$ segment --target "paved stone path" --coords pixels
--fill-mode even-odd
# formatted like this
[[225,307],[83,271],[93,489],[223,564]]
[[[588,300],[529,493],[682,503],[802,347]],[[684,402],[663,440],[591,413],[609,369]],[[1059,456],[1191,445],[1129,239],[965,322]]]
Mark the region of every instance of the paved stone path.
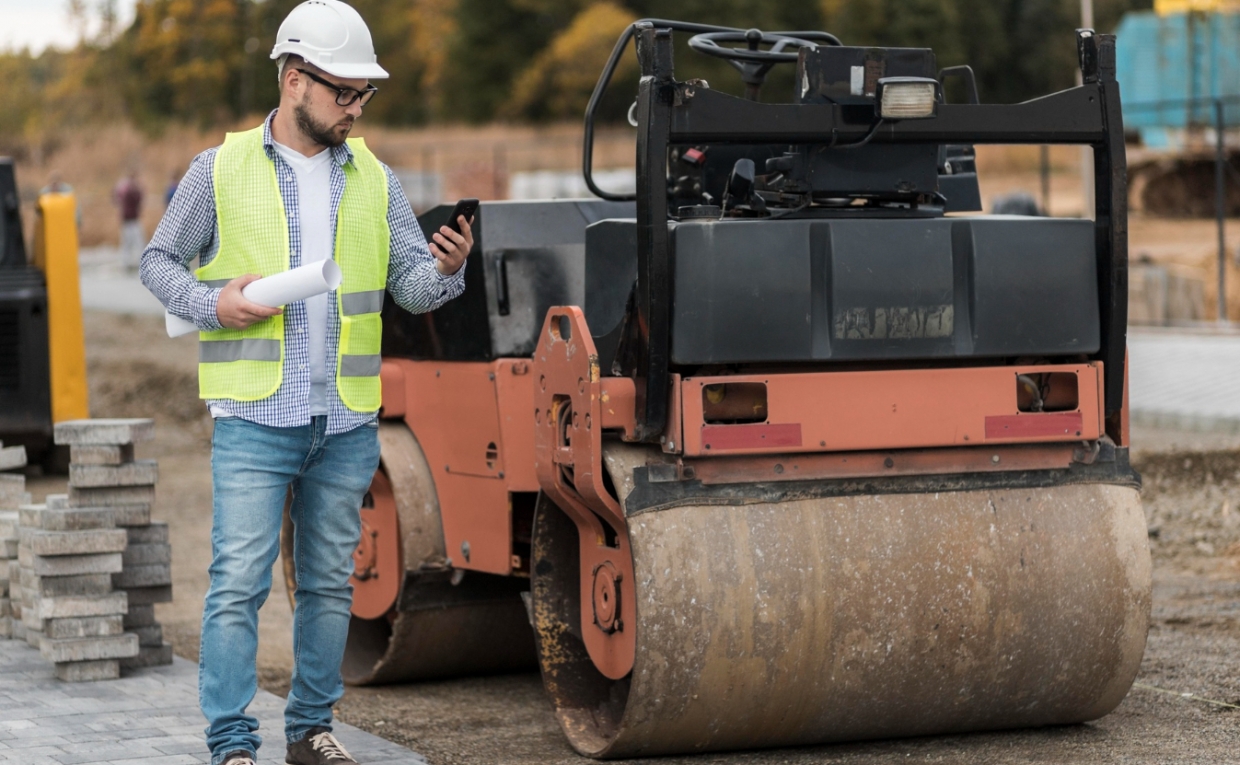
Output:
[[[171,666],[140,670],[118,680],[85,683],[62,683],[53,676],[53,665],[23,641],[0,640],[0,762],[28,765],[196,765],[210,761],[203,734],[205,723],[197,704],[197,665],[178,657]],[[407,749],[348,725],[336,724],[333,731],[347,750],[364,765],[425,765],[425,759]],[[284,764],[283,700],[261,690],[248,710],[260,719],[260,730],[266,741],[259,755],[259,765]]]
[[1129,376],[1132,420],[1134,424],[1180,430],[1192,430],[1240,433],[1240,333],[1206,331],[1131,329],[1128,336],[1130,353]]

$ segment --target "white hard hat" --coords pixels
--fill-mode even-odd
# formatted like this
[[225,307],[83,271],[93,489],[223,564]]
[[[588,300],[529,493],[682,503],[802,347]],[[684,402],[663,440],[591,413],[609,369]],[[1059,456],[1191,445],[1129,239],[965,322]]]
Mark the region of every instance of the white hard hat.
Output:
[[342,78],[386,79],[390,75],[378,65],[369,29],[356,9],[339,0],[307,0],[294,8],[280,25],[270,58],[276,59],[289,54],[297,55],[327,73]]

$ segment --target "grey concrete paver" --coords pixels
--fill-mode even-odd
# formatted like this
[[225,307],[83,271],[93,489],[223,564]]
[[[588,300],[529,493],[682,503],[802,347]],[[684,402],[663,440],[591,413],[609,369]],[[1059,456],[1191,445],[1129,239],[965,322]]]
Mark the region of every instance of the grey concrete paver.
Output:
[[11,740],[6,742],[6,746],[12,750],[33,749],[45,747],[61,747],[64,745],[74,743],[67,738],[61,736],[52,735],[48,736],[36,736],[25,738]]
[[[37,650],[20,641],[0,640],[0,735],[0,762],[27,765],[196,765],[210,761],[203,734],[205,723],[197,707],[197,665],[176,657],[172,666],[138,670],[120,679],[86,684],[61,683],[55,677],[52,663],[44,661]],[[416,753],[351,726],[335,724],[335,736],[365,765],[425,765],[426,760]],[[260,731],[266,742],[259,754],[259,765],[279,765],[284,762],[283,700],[260,690],[248,711],[260,720]]]

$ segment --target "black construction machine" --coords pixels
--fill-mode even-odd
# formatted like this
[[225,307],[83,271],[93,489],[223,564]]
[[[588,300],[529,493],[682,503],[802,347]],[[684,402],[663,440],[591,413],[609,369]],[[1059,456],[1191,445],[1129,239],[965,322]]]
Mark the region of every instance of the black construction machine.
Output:
[[49,326],[48,293],[44,271],[28,262],[20,214],[19,196],[13,162],[9,157],[0,157],[0,441],[23,446],[31,455],[41,455],[52,444],[52,411],[49,360]]
[[[619,41],[586,113],[584,174],[600,200],[483,203],[463,297],[424,317],[385,308],[381,462],[364,515],[345,677],[359,684],[539,666],[567,738],[582,755],[609,758],[1073,723],[1105,716],[1126,696],[1142,658],[1150,606],[1150,563],[1137,476],[1128,464],[1125,394],[1126,260],[1125,159],[1113,36],[1077,32],[1083,85],[1017,105],[980,104],[969,68],[938,70],[931,50],[847,47],[826,33],[767,33],[655,20],[636,23]],[[980,210],[973,145],[1079,143],[1094,149],[1097,201],[1092,220],[969,215]],[[633,114],[637,129],[636,195],[603,193],[591,179],[593,114],[629,39],[635,40],[642,73]],[[693,33],[692,49],[733,62],[747,84],[747,99],[674,77],[672,34]],[[765,75],[776,64],[796,67],[795,93],[780,102],[756,100]],[[962,78],[969,102],[947,103],[942,82]],[[421,217],[428,231],[447,218],[443,206]]]

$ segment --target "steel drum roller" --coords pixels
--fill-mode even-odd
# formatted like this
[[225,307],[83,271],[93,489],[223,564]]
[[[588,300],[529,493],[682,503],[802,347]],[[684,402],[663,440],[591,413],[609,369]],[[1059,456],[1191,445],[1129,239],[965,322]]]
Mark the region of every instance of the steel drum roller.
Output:
[[[1136,675],[1145,644],[1150,607],[1151,570],[1145,521],[1137,489],[1125,485],[1079,484],[1047,488],[876,495],[733,505],[684,505],[628,515],[636,578],[637,654],[631,678],[608,682],[591,667],[578,638],[573,526],[552,504],[542,503],[536,520],[534,589],[536,632],[545,676],[561,723],[577,751],[594,757],[614,757],[790,745],[1083,722],[1103,716],[1119,705]],[[612,446],[607,464],[622,498],[632,489],[632,468],[656,457],[639,449]]]

